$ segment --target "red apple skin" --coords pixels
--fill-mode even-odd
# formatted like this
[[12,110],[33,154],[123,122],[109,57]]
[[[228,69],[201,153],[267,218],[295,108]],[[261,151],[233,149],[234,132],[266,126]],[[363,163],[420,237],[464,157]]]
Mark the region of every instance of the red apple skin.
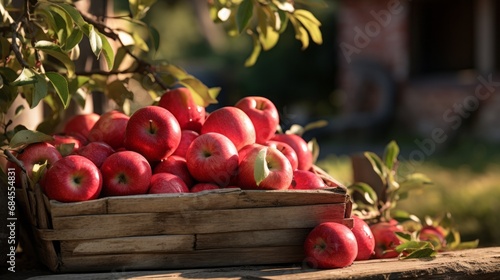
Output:
[[225,106],[210,113],[201,129],[201,134],[205,134],[211,132],[219,133],[224,135],[232,141],[238,151],[239,150],[247,145],[255,143],[256,138],[255,133],[255,129],[250,119],[241,109],[231,106]]
[[252,122],[254,126],[256,134],[256,143],[264,144],[273,137],[279,124],[279,114],[273,102],[268,99],[264,97],[258,96],[248,96],[239,100],[234,106],[238,108],[245,112],[248,116]]
[[298,167],[298,160],[297,155],[294,149],[289,145],[283,142],[271,140],[268,140],[265,145],[267,146],[276,148],[285,155],[290,162],[291,165],[293,170],[296,170]]
[[[37,164],[42,164],[47,162],[47,169],[51,167],[54,163],[63,158],[59,151],[52,145],[48,143],[42,142],[30,144],[17,154],[17,159],[24,163],[25,170],[26,168],[28,178],[33,179],[33,167]],[[16,164],[9,162],[9,166],[14,166],[16,175],[16,183],[21,184],[21,177],[20,179],[21,170]]]
[[194,193],[209,190],[214,190],[219,189],[221,188],[217,185],[212,183],[196,183],[190,190],[190,192]]
[[323,180],[313,172],[306,170],[301,170],[297,169],[293,171],[293,178],[289,188],[291,190],[299,190],[314,189],[318,189],[325,188],[326,186]]
[[234,144],[224,135],[212,132],[201,135],[195,139],[188,149],[186,155],[186,160],[188,169],[192,176],[199,182],[203,182],[214,183],[222,187],[224,187],[231,183],[232,179],[237,173],[239,159],[238,158],[238,152]]
[[102,192],[103,196],[118,196],[142,194],[147,194],[152,174],[151,166],[144,156],[134,151],[119,151],[109,156],[103,163],[100,169],[103,177],[103,187]]
[[401,231],[397,225],[387,222],[379,222],[370,226],[370,230],[372,231],[375,241],[375,253],[373,257],[377,259],[394,258],[398,257],[399,253],[393,249],[401,244],[401,240],[400,240],[395,233]]
[[179,176],[184,182],[189,189],[194,184],[194,180],[189,172],[187,165],[186,159],[182,157],[173,155],[167,158],[162,160],[155,166],[153,170],[153,174],[160,173],[170,173]]
[[40,184],[43,191],[48,198],[62,202],[75,202],[91,200],[99,197],[102,187],[102,174],[92,161],[82,156],[76,155],[69,155],[55,162],[46,172],[43,179]]
[[316,226],[308,235],[304,243],[304,250],[306,258],[306,263],[313,268],[329,269],[336,268],[341,268],[349,266],[354,262],[357,254],[357,246],[356,239],[352,231],[346,226],[342,224],[333,222],[325,222]]
[[73,144],[73,148],[70,150],[65,151],[68,155],[73,153],[81,147],[83,146],[86,140],[84,139],[82,142],[82,138],[78,136],[65,135],[61,135],[55,134],[57,135],[52,135],[53,139],[54,140],[47,142],[55,147],[56,147],[59,151],[66,150],[61,148],[61,145],[69,144]]
[[174,115],[164,108],[157,106],[146,106],[136,111],[130,118],[126,127],[125,142],[125,147],[129,150],[136,151],[145,157],[148,161],[153,162],[166,158],[172,154],[179,145],[181,138],[181,130],[179,124]]
[[[292,181],[293,175],[293,171],[290,163],[286,157],[281,152],[274,148],[261,145],[255,143],[242,149],[239,154],[240,159],[239,170],[237,180],[237,184],[240,188],[245,189],[268,190],[283,190],[289,187]],[[265,159],[269,172],[268,176],[261,181],[258,185],[255,179],[254,173],[257,156],[261,150],[266,150],[266,154]]]
[[357,243],[358,250],[357,255],[355,260],[358,261],[363,260],[367,260],[373,257],[375,252],[374,253],[375,245],[375,239],[368,224],[362,219],[357,216],[353,215],[353,228],[351,229],[356,239]]
[[419,239],[423,241],[428,241],[432,243],[438,250],[445,248],[447,244],[446,239],[446,233],[444,229],[440,226],[436,226],[428,225],[430,226],[425,226],[420,230],[419,235]]
[[99,120],[100,116],[95,113],[89,113],[87,114],[81,114],[73,116],[67,121],[63,129],[63,133],[67,135],[74,135],[82,137],[85,139],[88,139],[88,135],[90,131],[97,121]]
[[99,142],[104,142],[111,146],[115,150],[117,150],[124,147],[125,132],[129,117],[123,113],[113,110],[114,111],[109,111],[101,115],[98,121],[94,125],[90,131],[88,135],[88,140],[92,142],[101,141]]
[[75,154],[83,156],[89,159],[99,168],[101,167],[106,158],[115,152],[113,148],[109,145],[104,142],[91,142],[86,145],[82,147],[75,151]]
[[200,132],[202,126],[206,118],[206,112],[204,107],[196,104],[193,98],[191,91],[187,88],[182,87],[169,90],[164,93],[160,99],[158,105],[170,111],[175,116],[179,123],[181,129],[190,130]]
[[169,173],[157,173],[152,175],[149,189],[148,193],[151,194],[174,193],[185,193],[189,192],[189,189],[181,178],[173,174]]
[[181,139],[179,144],[177,148],[172,155],[180,156],[185,158],[187,150],[192,142],[199,136],[199,133],[195,131],[191,130],[182,130],[181,133]]
[[283,142],[289,145],[296,152],[298,160],[298,164],[297,169],[304,170],[310,170],[312,166],[313,162],[313,157],[312,152],[309,148],[306,141],[301,137],[297,135],[293,134],[276,134],[271,140]]

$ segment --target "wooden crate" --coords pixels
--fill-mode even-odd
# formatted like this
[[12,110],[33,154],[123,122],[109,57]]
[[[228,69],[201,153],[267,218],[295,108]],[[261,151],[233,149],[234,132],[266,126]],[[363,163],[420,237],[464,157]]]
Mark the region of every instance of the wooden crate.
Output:
[[352,228],[350,199],[343,187],[320,190],[290,191],[253,191],[234,188],[195,193],[127,196],[102,198],[86,202],[66,203],[51,201],[37,187],[34,191],[24,188],[18,190],[17,198],[30,225],[33,243],[41,262],[54,272],[122,271],[145,269],[168,269],[294,263],[301,263],[304,258],[302,246],[306,236],[312,228],[322,222],[331,221],[343,223]]

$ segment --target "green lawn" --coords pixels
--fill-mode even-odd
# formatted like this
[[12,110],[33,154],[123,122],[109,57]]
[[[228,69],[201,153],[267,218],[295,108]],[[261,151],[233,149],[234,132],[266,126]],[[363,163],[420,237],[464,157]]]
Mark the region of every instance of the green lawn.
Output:
[[[425,161],[409,166],[410,162],[401,162],[400,170],[412,170],[423,173],[432,179],[434,184],[422,190],[412,192],[408,199],[400,202],[398,208],[409,211],[422,219],[427,215],[433,217],[446,212],[450,212],[462,236],[462,241],[467,241],[479,239],[479,247],[500,246],[500,149],[497,145],[471,141],[459,145],[445,152],[440,152],[430,156]],[[352,182],[352,171],[350,157],[329,155],[316,163],[321,167],[347,185]],[[401,152],[404,156],[404,148]]]

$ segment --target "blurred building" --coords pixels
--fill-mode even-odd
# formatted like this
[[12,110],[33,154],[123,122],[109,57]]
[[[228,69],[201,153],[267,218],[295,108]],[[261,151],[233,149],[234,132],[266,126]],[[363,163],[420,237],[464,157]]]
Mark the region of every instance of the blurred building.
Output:
[[361,0],[356,1],[340,0],[338,13],[339,79],[345,101],[344,126],[387,126],[395,119],[406,127],[420,136],[445,140],[457,135],[465,133],[487,139],[500,140],[500,130],[494,128],[500,126],[500,75],[500,57],[497,53],[500,41],[500,6],[495,0]]

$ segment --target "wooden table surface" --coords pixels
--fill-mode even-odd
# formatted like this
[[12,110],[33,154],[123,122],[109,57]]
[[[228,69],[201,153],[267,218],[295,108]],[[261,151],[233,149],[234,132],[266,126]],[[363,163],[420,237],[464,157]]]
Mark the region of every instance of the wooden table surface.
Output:
[[397,279],[401,278],[416,279],[500,279],[500,247],[490,247],[459,251],[439,253],[435,258],[425,259],[399,260],[395,259],[360,261],[348,267],[340,269],[320,270],[300,267],[300,263],[296,265],[232,267],[199,269],[155,271],[118,271],[102,273],[55,274],[41,270],[30,270],[0,275],[0,279],[19,279],[42,280],[54,279],[67,280],[94,279],[214,279],[303,279],[311,280],[316,279]]

